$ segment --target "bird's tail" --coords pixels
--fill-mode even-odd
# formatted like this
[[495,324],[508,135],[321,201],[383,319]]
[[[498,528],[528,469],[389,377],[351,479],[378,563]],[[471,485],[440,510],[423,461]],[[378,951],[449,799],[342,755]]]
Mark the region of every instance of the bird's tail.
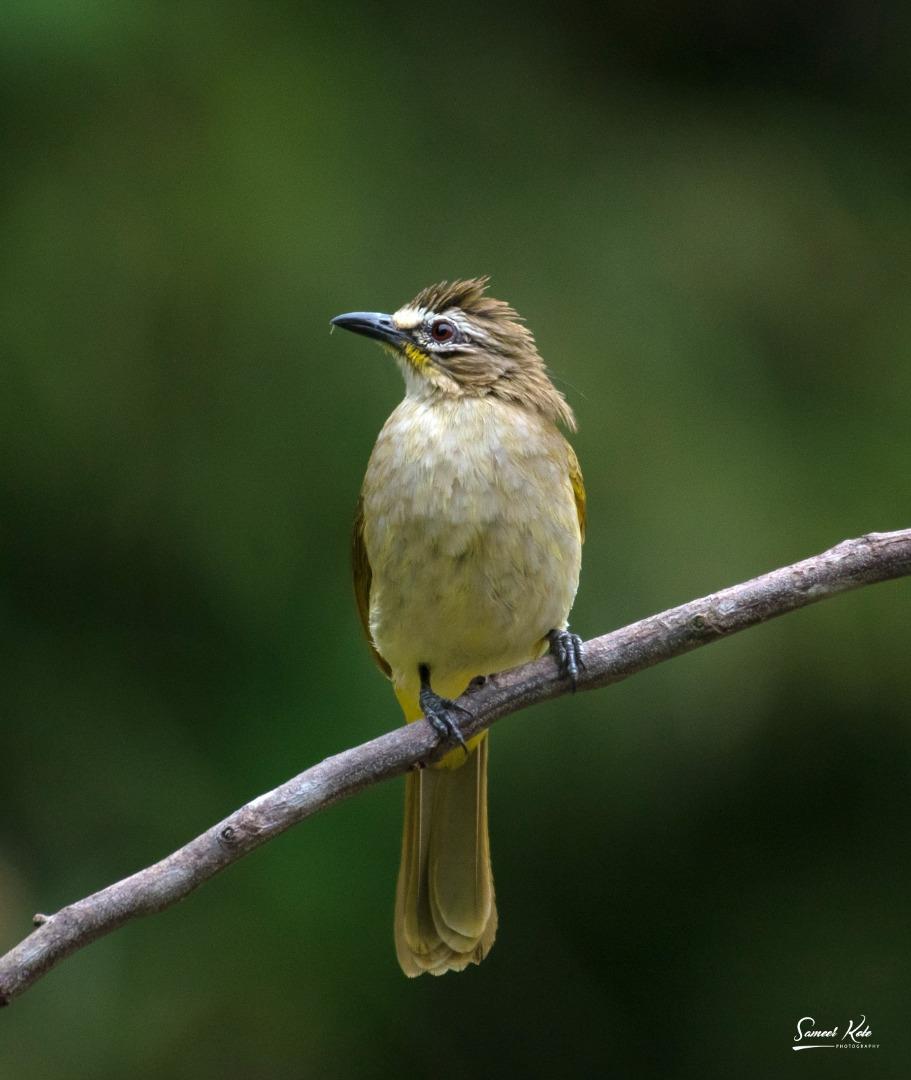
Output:
[[497,920],[488,837],[487,787],[488,736],[486,732],[472,743],[468,759],[460,748],[450,753],[438,765],[407,774],[404,831],[396,899],[395,939],[398,961],[407,976],[463,970],[470,963],[480,963],[494,942]]

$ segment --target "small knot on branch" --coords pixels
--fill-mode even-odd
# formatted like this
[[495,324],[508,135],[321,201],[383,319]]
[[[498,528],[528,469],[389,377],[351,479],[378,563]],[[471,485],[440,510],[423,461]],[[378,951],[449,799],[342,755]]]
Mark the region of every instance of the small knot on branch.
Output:
[[227,825],[218,832],[218,843],[226,847],[233,848],[238,844],[240,838],[237,829],[231,825]]
[[711,613],[706,611],[697,613],[689,618],[689,628],[695,631],[703,638],[708,638],[721,635],[725,632]]

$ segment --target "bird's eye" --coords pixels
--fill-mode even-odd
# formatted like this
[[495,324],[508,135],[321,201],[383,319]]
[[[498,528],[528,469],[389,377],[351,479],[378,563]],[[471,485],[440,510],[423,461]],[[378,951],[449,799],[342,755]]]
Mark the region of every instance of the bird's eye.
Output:
[[449,342],[455,337],[455,327],[449,320],[443,319],[436,319],[431,325],[430,332],[434,341],[441,343]]

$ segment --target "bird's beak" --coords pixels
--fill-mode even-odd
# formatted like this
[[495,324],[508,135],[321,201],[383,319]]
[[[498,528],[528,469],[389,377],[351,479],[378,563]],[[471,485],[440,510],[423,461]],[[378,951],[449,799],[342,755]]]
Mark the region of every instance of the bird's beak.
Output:
[[387,314],[374,312],[349,312],[335,317],[331,320],[331,324],[356,333],[364,335],[394,346],[399,347],[407,340],[406,335],[396,327],[391,316]]

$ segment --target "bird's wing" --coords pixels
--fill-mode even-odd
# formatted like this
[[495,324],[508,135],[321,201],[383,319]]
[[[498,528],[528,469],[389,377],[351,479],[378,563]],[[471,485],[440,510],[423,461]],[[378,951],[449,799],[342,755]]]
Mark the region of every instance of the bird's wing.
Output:
[[586,494],[581,469],[575,453],[569,446],[569,477],[576,505],[581,539],[584,543],[586,524]]
[[368,557],[364,540],[364,524],[363,501],[359,498],[352,535],[351,557],[354,589],[358,611],[364,632],[376,663],[387,677],[391,677],[391,669],[389,665],[376,649],[371,638],[369,627],[369,607],[372,572]]

